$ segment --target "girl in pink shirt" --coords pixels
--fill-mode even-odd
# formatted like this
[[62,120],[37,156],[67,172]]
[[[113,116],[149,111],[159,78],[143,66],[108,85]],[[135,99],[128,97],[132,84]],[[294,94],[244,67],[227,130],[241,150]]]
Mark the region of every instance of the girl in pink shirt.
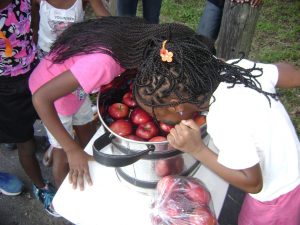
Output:
[[[84,180],[86,179],[88,184],[92,185],[87,162],[92,158],[82,150],[92,136],[95,130],[92,119],[89,103],[85,101],[86,94],[100,90],[101,86],[107,84],[126,69],[136,69],[144,57],[148,54],[147,49],[155,42],[160,42],[172,33],[172,37],[189,37],[193,32],[190,28],[177,24],[148,24],[140,18],[124,17],[104,17],[72,25],[63,32],[53,44],[49,56],[43,59],[31,75],[29,83],[33,96],[33,103],[39,115],[49,132],[50,142],[53,141],[57,148],[53,152],[53,172],[56,184],[58,187],[69,171],[69,180],[75,189],[79,184],[80,189],[84,189]],[[74,142],[69,120],[74,127],[80,143]],[[83,114],[83,116],[77,117],[77,114]]]

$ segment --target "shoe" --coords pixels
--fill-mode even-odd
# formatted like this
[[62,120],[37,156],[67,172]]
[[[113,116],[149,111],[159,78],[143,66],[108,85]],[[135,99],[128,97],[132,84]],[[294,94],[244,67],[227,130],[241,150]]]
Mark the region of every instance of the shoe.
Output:
[[17,145],[14,143],[2,143],[1,146],[2,149],[10,151],[17,149]]
[[22,181],[17,178],[16,176],[5,173],[0,172],[0,193],[11,196],[19,195],[22,191],[23,187],[23,185]]
[[49,167],[52,165],[53,157],[53,148],[55,148],[51,145],[50,145],[46,152],[45,152],[43,157],[42,162],[44,166]]
[[42,189],[37,187],[36,185],[33,185],[33,192],[36,198],[37,199],[43,203],[44,208],[48,214],[49,214],[55,217],[61,217],[54,209],[52,203],[53,198],[55,194],[55,188],[48,182],[46,182],[46,188]]

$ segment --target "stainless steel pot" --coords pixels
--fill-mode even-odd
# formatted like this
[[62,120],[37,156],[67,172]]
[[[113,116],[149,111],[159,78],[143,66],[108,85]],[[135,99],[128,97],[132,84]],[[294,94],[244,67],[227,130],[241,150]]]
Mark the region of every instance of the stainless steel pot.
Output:
[[[155,188],[158,181],[165,175],[173,174],[187,176],[192,175],[200,165],[199,161],[198,161],[188,154],[172,148],[168,143],[168,141],[158,142],[137,141],[125,138],[112,131],[109,127],[111,120],[108,116],[107,110],[108,106],[116,102],[120,102],[121,97],[129,90],[129,83],[133,78],[135,76],[128,76],[124,75],[122,84],[115,88],[109,90],[103,93],[99,93],[97,99],[98,112],[100,120],[106,132],[96,140],[93,145],[93,152],[95,160],[101,164],[106,166],[115,167],[118,174],[124,180],[137,187],[149,189]],[[202,138],[208,141],[206,130],[206,124],[201,128]],[[108,145],[111,145],[112,153],[114,154],[108,154],[101,151]]]

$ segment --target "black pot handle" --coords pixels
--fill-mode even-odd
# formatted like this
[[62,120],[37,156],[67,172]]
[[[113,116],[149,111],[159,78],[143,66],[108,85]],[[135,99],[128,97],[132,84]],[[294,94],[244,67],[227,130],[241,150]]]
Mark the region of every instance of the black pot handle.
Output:
[[148,149],[137,153],[126,155],[116,155],[106,154],[100,151],[109,144],[111,144],[111,139],[115,138],[113,135],[108,132],[105,132],[105,133],[94,141],[93,148],[93,154],[96,161],[101,164],[110,167],[123,167],[132,164],[141,158],[146,155],[151,151],[154,151],[155,149],[154,145],[148,145]]

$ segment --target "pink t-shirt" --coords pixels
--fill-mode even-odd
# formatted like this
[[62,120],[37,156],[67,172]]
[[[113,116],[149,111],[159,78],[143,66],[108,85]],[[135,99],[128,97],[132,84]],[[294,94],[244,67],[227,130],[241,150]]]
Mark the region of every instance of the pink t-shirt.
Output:
[[117,76],[125,71],[113,58],[108,55],[100,53],[95,53],[93,54],[83,55],[72,57],[61,64],[53,64],[51,60],[51,56],[48,56],[43,59],[35,69],[31,75],[29,81],[29,87],[32,93],[34,93],[42,86],[65,71],[70,70],[79,83],[81,87],[77,90],[55,101],[55,107],[57,112],[62,115],[71,115],[77,112],[85,99],[86,93],[90,93],[95,91],[99,91],[101,86],[109,83]]

